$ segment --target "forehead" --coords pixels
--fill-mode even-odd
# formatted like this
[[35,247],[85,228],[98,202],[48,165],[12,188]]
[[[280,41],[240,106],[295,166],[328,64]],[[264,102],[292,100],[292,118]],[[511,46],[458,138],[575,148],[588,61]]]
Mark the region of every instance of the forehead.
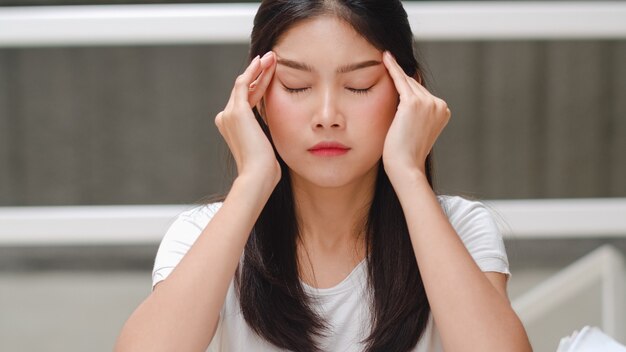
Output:
[[282,34],[273,49],[279,54],[288,55],[292,58],[295,54],[299,59],[311,59],[323,57],[331,61],[335,58],[352,59],[356,56],[378,54],[381,52],[377,49],[355,30],[350,24],[334,16],[328,15],[324,15],[302,21],[293,26]]

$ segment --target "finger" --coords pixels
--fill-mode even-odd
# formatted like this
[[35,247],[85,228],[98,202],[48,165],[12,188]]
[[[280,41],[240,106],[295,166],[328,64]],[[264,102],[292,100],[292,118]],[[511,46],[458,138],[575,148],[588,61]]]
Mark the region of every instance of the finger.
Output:
[[257,76],[256,80],[250,84],[251,87],[256,85],[263,74],[263,71],[266,71],[274,62],[275,55],[272,51],[268,51],[268,52],[264,54],[264,56],[260,58],[260,64],[262,72],[259,76]]
[[420,96],[424,96],[426,95],[424,91],[421,89],[420,88],[419,83],[416,81],[411,77],[406,76],[406,80],[408,85],[410,86],[413,93]]
[[215,124],[221,132],[221,128],[223,116],[223,111],[222,111],[218,113],[215,118]]
[[428,99],[429,98],[435,98],[428,90],[413,78],[407,76],[407,82],[413,91],[415,95]]
[[423,102],[432,101],[435,107],[441,110],[449,116],[451,113],[448,107],[446,102],[442,99],[430,93],[427,89],[414,79],[410,77],[407,77],[407,81],[410,86],[414,90],[415,94],[424,98]]
[[383,61],[388,71],[401,98],[406,97],[413,93],[413,91],[407,82],[405,73],[393,57],[387,50],[383,54]]
[[236,79],[231,98],[233,98],[237,101],[247,102],[248,98],[248,89],[250,85],[258,76],[262,70],[260,62],[261,62],[260,57],[257,55],[244,72]]
[[[258,54],[255,58],[253,58],[246,68],[237,78],[238,79],[246,74],[247,71],[251,70],[253,66],[257,64],[258,61],[260,61],[260,58]],[[231,96],[234,94],[235,90],[235,86],[234,85],[231,91]]]
[[413,77],[408,77],[407,75],[407,79],[408,79],[414,83],[413,87],[417,88],[420,91],[429,95],[432,95],[428,89],[419,81],[417,80]]
[[232,107],[234,103],[235,97],[236,97],[237,87],[239,84],[238,82],[244,79],[244,75],[245,75],[247,71],[251,70],[253,66],[258,64],[257,60],[258,61],[260,61],[260,58],[258,54],[250,63],[244,72],[238,76],[237,77],[233,85],[226,107],[225,111],[226,110]]
[[431,99],[436,105],[440,107],[445,111],[447,108],[447,103],[442,99],[434,95],[425,87],[411,77],[406,77],[409,83],[412,88],[416,93],[416,95],[421,95],[427,99]]
[[261,60],[261,66],[263,70],[258,78],[251,85],[249,89],[249,101],[251,106],[254,106],[258,103],[265,93],[266,90],[273,77],[275,70],[276,63],[275,56],[272,52],[268,52]]

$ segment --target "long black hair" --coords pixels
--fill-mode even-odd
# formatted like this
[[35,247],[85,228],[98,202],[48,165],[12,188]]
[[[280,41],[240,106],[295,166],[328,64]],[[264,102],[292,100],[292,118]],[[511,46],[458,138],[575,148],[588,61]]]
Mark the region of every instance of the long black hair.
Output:
[[[299,278],[297,251],[299,228],[288,167],[276,152],[283,174],[256,222],[244,249],[243,261],[236,273],[235,283],[243,316],[250,328],[263,338],[280,348],[295,351],[321,351],[316,343],[317,338],[328,333],[326,322],[314,309],[312,299],[304,290]],[[364,342],[367,351],[409,351],[416,345],[427,325],[430,309],[411,242],[405,217],[397,196],[385,172],[380,160],[373,199],[364,222],[368,284],[371,312],[371,330]],[[301,21],[324,15],[335,16],[349,24],[372,45],[380,50],[390,50],[406,74],[424,83],[422,69],[416,59],[413,44],[413,37],[404,8],[399,0],[263,0],[254,19],[249,56],[250,60],[271,50],[282,34]],[[271,135],[258,110],[253,108],[256,118],[271,142]],[[430,154],[426,160],[426,170],[429,183],[433,188],[431,159]]]

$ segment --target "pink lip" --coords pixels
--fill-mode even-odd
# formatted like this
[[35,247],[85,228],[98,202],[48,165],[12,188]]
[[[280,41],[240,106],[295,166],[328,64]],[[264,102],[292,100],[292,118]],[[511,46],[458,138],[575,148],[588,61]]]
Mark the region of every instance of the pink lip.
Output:
[[321,142],[310,148],[307,150],[314,155],[321,156],[337,156],[345,154],[350,150],[350,148],[342,144],[335,142]]

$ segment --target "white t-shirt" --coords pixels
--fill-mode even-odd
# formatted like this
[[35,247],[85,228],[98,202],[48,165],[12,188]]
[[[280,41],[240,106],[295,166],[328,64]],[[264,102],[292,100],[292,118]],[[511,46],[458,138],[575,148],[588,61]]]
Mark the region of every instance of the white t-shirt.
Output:
[[[362,261],[342,282],[331,288],[317,289],[302,283],[306,292],[317,298],[320,305],[316,307],[332,328],[330,336],[318,340],[324,351],[344,352],[363,351],[363,345],[359,342],[369,335],[370,323],[369,301],[366,295],[366,262]],[[449,220],[473,258],[482,271],[498,272],[510,275],[508,261],[501,234],[490,212],[482,203],[465,199],[457,196],[438,196],[439,201],[448,216]],[[176,218],[163,238],[157,253],[152,277],[154,285],[167,277],[184,256],[221,205],[221,202],[197,207],[182,213]],[[241,313],[232,280],[221,313],[216,333],[209,347],[209,351],[255,351],[259,352],[282,351],[255,334],[248,326]],[[427,327],[413,352],[443,352],[442,344],[431,314]]]

